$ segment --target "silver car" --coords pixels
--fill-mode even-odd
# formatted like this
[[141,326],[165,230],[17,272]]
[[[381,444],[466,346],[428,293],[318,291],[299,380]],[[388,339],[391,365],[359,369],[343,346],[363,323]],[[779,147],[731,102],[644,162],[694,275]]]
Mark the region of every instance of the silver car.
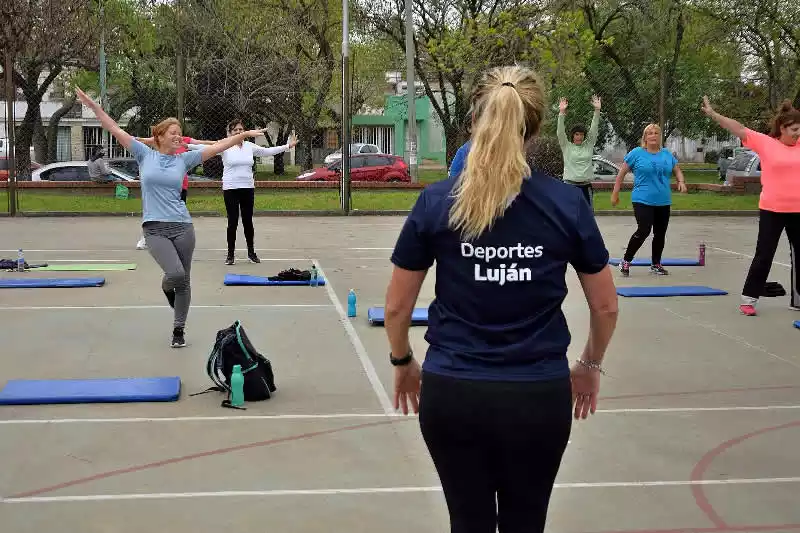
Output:
[[738,153],[734,158],[727,170],[726,177],[726,183],[729,183],[733,177],[756,177],[760,178],[761,172],[760,157],[753,151],[746,150]]

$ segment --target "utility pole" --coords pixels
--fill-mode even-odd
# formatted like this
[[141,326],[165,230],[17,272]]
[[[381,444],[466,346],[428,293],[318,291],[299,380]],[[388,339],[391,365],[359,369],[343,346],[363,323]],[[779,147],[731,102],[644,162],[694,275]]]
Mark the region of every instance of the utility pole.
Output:
[[10,216],[15,216],[17,209],[17,195],[15,157],[15,137],[14,133],[15,127],[14,104],[16,100],[15,90],[13,79],[13,61],[12,56],[14,52],[9,46],[5,52],[5,59],[4,70],[5,74],[6,114],[6,125],[8,146],[7,151],[7,158],[9,170],[8,187],[8,203]]
[[178,0],[177,7],[177,23],[178,27],[177,38],[176,71],[176,108],[176,117],[181,125],[181,127],[185,132],[185,126],[184,122],[185,118],[185,61],[182,38],[183,30],[182,18],[183,13],[181,0]]
[[415,73],[414,62],[414,38],[413,15],[413,0],[405,0],[405,44],[407,63],[407,100],[408,108],[407,113],[408,121],[406,141],[406,161],[410,168],[412,182],[418,182],[417,143],[416,112],[415,106],[416,102]]
[[345,214],[349,214],[351,207],[350,156],[351,133],[350,124],[350,111],[349,36],[349,9],[348,0],[343,0],[343,7],[342,66],[342,150],[340,192],[341,209]]
[[[101,29],[99,54],[100,72],[100,102],[102,110],[108,113],[107,90],[107,64],[105,52],[105,16],[104,7],[105,1],[102,0],[100,6]],[[110,141],[109,133],[104,129],[102,131],[102,147],[105,152],[107,158],[111,158]]]

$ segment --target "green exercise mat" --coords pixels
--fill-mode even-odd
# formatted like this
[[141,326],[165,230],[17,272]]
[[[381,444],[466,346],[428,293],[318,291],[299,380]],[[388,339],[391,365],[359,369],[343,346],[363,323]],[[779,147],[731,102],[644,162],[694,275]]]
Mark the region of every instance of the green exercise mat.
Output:
[[55,265],[51,264],[47,266],[38,268],[35,270],[40,271],[113,271],[136,270],[137,264],[111,263],[94,263],[92,264],[59,264]]

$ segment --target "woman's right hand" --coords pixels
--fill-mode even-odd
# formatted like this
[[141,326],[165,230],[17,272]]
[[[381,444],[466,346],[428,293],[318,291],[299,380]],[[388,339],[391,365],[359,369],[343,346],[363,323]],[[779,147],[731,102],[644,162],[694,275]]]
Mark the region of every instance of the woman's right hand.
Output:
[[703,96],[703,104],[701,107],[702,112],[708,116],[710,117],[714,114],[714,110],[707,96]]
[[566,111],[568,106],[568,102],[566,98],[561,98],[559,102],[559,112],[563,115]]
[[615,190],[614,190],[611,195],[611,204],[614,208],[618,205],[619,201],[619,192]]

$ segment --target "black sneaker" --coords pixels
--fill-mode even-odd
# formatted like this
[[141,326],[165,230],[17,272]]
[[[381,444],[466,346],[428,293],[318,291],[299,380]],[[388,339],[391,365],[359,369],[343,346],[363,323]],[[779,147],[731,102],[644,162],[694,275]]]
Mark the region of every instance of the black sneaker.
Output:
[[234,257],[233,255],[228,255],[225,261],[225,264],[228,265],[234,265],[235,262]]
[[620,264],[620,271],[623,276],[628,277],[630,273],[630,262],[622,260]]
[[249,253],[248,251],[248,256],[249,260],[253,263],[259,263],[261,262],[255,251],[250,251]]
[[178,348],[186,346],[184,335],[184,328],[174,328],[173,331],[172,344],[170,345],[174,348]]
[[651,274],[662,275],[667,275],[670,273],[665,269],[664,269],[662,265],[658,264],[650,266],[650,272]]
[[170,306],[170,307],[174,309],[175,299],[175,293],[174,289],[169,291],[165,290],[162,289],[165,295]]

